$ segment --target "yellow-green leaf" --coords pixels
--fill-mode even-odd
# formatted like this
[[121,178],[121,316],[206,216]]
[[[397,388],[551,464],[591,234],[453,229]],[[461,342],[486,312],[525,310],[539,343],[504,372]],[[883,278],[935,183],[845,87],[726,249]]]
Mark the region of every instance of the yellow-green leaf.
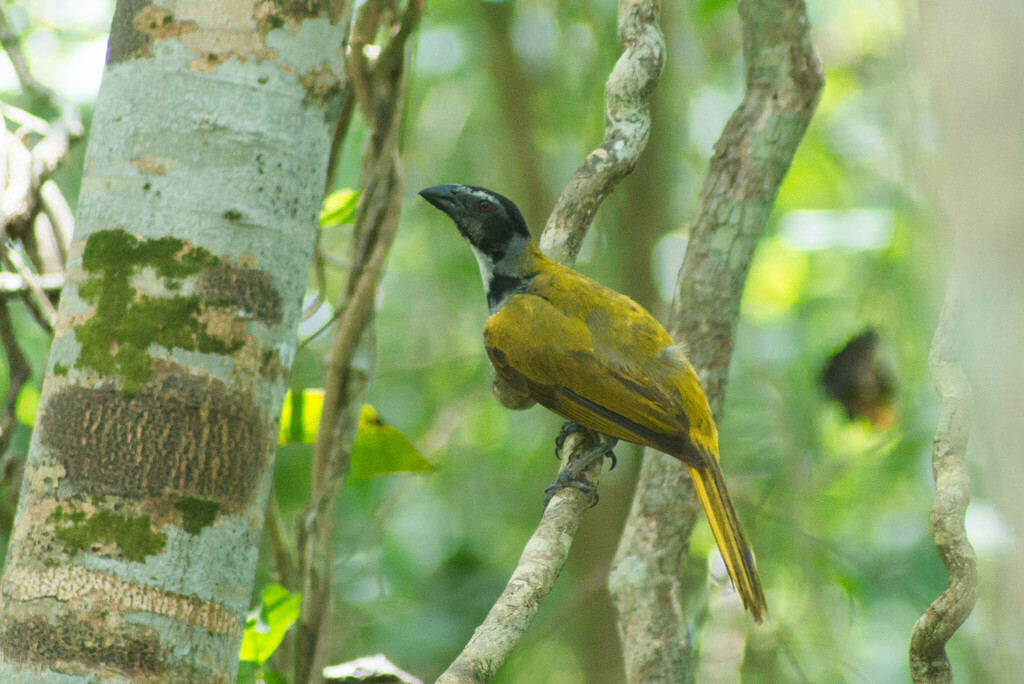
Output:
[[359,196],[359,191],[350,189],[342,189],[332,193],[325,198],[323,203],[319,221],[321,227],[325,228],[353,222]]
[[[371,405],[362,405],[357,435],[352,450],[350,474],[354,477],[364,479],[397,472],[430,472],[434,467],[401,431],[385,422]],[[308,389],[298,393],[288,392],[282,410],[278,444],[301,443],[311,444],[315,442],[322,411],[324,393],[322,389]]]
[[264,588],[260,607],[249,614],[240,648],[239,660],[262,664],[268,660],[278,647],[289,629],[293,626],[299,616],[301,605],[301,594],[289,592],[286,588],[275,584]]
[[427,460],[422,455],[402,432],[385,422],[371,405],[362,405],[359,427],[352,453],[350,474],[354,477],[364,479],[397,472],[430,472],[434,466]]
[[299,393],[287,392],[282,409],[278,444],[287,444],[296,442],[310,444],[314,444],[322,410],[324,393],[322,389],[306,389]]
[[40,401],[40,392],[32,385],[25,385],[22,389],[17,399],[15,406],[15,414],[18,421],[22,424],[30,426],[34,424]]

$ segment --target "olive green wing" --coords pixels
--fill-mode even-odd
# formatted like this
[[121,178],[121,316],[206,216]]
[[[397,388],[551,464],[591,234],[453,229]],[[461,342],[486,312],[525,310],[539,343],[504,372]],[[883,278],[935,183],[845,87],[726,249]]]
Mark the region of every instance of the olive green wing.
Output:
[[691,461],[704,462],[700,456],[689,457],[689,420],[671,383],[666,384],[642,368],[642,363],[630,362],[628,345],[617,352],[606,343],[595,345],[595,336],[584,318],[566,314],[542,297],[518,294],[488,320],[484,331],[485,345],[492,363],[501,377],[512,385],[563,417],[612,437],[653,447]]

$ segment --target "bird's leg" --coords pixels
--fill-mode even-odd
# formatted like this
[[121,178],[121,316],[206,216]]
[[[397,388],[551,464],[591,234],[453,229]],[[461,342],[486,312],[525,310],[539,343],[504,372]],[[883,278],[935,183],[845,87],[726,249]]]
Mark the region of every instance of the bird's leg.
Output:
[[567,421],[562,426],[555,440],[555,454],[556,458],[561,458],[561,453],[566,439],[571,435],[584,430],[580,425],[572,421]]
[[[595,462],[600,460],[607,456],[611,458],[614,466],[617,460],[612,450],[617,443],[619,439],[599,433],[599,443],[576,459],[566,468],[560,472],[554,483],[545,490],[545,500],[544,507],[546,508],[554,494],[564,487],[573,487],[592,495],[593,500],[591,506],[597,506],[598,498],[595,485],[582,479],[578,479],[579,475]],[[577,425],[575,431],[581,428]]]

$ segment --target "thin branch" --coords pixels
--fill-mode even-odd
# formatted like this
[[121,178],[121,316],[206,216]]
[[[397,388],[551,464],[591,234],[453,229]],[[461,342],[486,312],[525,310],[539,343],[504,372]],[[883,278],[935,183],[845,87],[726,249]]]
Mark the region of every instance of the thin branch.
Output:
[[[18,38],[11,30],[4,13],[0,8],[0,43],[6,51],[24,91],[45,105],[59,109],[61,115],[57,121],[48,122],[9,105],[0,108],[3,117],[18,124],[19,130],[10,133],[5,125],[0,125],[0,147],[4,148],[3,168],[0,172],[0,234],[7,243],[3,251],[4,262],[17,271],[29,289],[23,296],[31,313],[47,331],[52,332],[56,314],[52,301],[39,282],[38,274],[62,273],[71,222],[70,212],[59,189],[49,178],[66,157],[71,144],[84,134],[80,112],[72,103],[58,96],[34,78],[22,53]],[[31,269],[13,248],[9,240],[20,239],[25,253],[33,265]]]
[[[821,67],[810,41],[803,0],[739,0],[746,71],[746,94],[720,136],[703,187],[698,211],[678,281],[671,326],[675,339],[688,342],[691,360],[701,378],[717,420],[720,416],[738,319],[740,295],[755,247],[763,231],[781,183],[814,111],[823,82]],[[679,604],[682,567],[699,504],[687,473],[674,460],[647,452],[640,480],[608,583],[619,614],[619,628],[629,682],[692,681],[693,670],[688,633]]]
[[281,518],[281,514],[275,491],[272,485],[269,495],[265,520],[266,529],[273,550],[274,564],[278,582],[289,589],[294,589],[293,583],[295,572],[293,558],[293,552],[284,533],[284,526]]
[[41,184],[40,195],[44,210],[49,218],[58,249],[62,272],[68,256],[68,249],[74,229],[74,214],[59,188],[51,179]]
[[[632,171],[647,143],[650,130],[650,99],[664,64],[665,44],[659,25],[660,0],[620,0],[618,7],[618,34],[624,49],[607,80],[605,92],[605,129],[603,142],[589,154],[563,190],[549,218],[540,239],[540,248],[551,258],[567,266],[574,263],[585,235],[600,205],[624,177]],[[492,388],[503,405],[513,409],[523,409],[534,405],[532,399],[509,386],[491,370]]]
[[952,669],[944,646],[972,611],[978,595],[978,572],[973,548],[966,535],[965,516],[970,497],[970,483],[965,458],[973,405],[971,388],[957,354],[962,302],[960,290],[955,280],[949,284],[929,357],[929,365],[940,401],[940,413],[933,444],[932,465],[936,488],[931,513],[931,522],[935,543],[949,578],[949,585],[916,622],[911,638],[909,655],[912,678],[916,684],[953,684]]
[[342,99],[332,136],[330,159],[325,182],[325,195],[333,191],[336,171],[343,150],[343,146],[351,123],[352,114],[354,110],[354,95],[351,87],[346,83],[342,89]]
[[[0,43],[6,51],[23,89],[45,105],[57,108],[60,112],[60,120],[45,123],[43,127],[38,126],[39,119],[27,114],[18,117],[23,126],[30,122],[32,131],[42,137],[31,149],[26,191],[21,194],[18,210],[14,212],[4,212],[3,227],[9,236],[20,237],[28,232],[41,208],[40,191],[42,186],[65,157],[71,144],[82,136],[84,131],[80,113],[75,106],[43,85],[34,78],[22,53],[19,39],[11,30],[4,13],[0,8]],[[3,110],[5,116],[10,116],[15,108],[7,106]],[[4,206],[10,206],[10,198],[5,197]]]
[[648,140],[650,129],[649,102],[664,64],[665,44],[659,25],[660,3],[656,0],[623,0],[618,5],[618,33],[624,49],[607,81],[605,96],[605,132],[603,142],[589,154],[570,180],[557,201],[540,240],[541,248],[547,255],[563,264],[574,263],[585,235],[600,205],[622,179],[633,170]]
[[[0,272],[0,299],[6,299],[23,296],[30,291],[31,287],[20,274],[5,272]],[[60,274],[46,274],[33,277],[37,287],[49,297],[59,295],[64,283],[64,276]]]
[[[438,679],[436,684],[481,684],[488,681],[504,663],[527,629],[564,566],[573,540],[585,514],[592,504],[590,496],[576,488],[564,488],[553,496],[532,536],[528,541],[505,589],[460,655]],[[563,449],[563,469],[588,448],[598,444],[592,433],[577,433],[566,439]],[[596,463],[583,473],[586,480],[596,486],[601,470],[601,463]]]
[[28,287],[26,295],[26,303],[30,294],[32,303],[41,313],[45,328],[48,332],[52,332],[56,323],[57,311],[38,281],[38,277],[31,271],[21,256],[9,241],[4,251],[4,258],[17,273]]
[[19,38],[10,28],[4,12],[0,10],[0,42],[7,53],[19,81],[23,89],[32,96],[50,103],[54,102],[57,98],[53,92],[34,78],[21,51]]
[[346,59],[348,87],[371,129],[361,171],[362,188],[353,225],[352,262],[344,302],[325,362],[324,401],[314,449],[311,500],[299,522],[298,549],[300,585],[304,598],[296,633],[294,681],[298,684],[321,680],[319,669],[330,624],[333,582],[333,523],[334,505],[348,471],[352,447],[358,426],[361,398],[373,373],[376,353],[373,309],[388,253],[397,231],[403,187],[397,144],[406,89],[405,46],[421,15],[423,0],[410,0],[395,26],[385,26],[392,38],[381,51],[370,44],[384,15],[380,0],[370,0],[361,7],[353,19]]

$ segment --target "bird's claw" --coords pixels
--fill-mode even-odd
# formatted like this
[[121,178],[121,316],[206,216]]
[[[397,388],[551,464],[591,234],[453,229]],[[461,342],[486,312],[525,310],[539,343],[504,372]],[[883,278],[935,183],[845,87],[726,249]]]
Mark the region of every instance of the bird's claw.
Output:
[[590,508],[596,506],[599,500],[595,485],[587,481],[578,479],[574,479],[568,471],[562,471],[559,475],[554,483],[545,489],[545,494],[544,509],[546,509],[554,495],[564,488],[569,487],[575,488],[591,496]]
[[584,428],[572,421],[567,421],[562,426],[555,440],[555,457],[559,459],[566,439],[573,434],[584,431]]

